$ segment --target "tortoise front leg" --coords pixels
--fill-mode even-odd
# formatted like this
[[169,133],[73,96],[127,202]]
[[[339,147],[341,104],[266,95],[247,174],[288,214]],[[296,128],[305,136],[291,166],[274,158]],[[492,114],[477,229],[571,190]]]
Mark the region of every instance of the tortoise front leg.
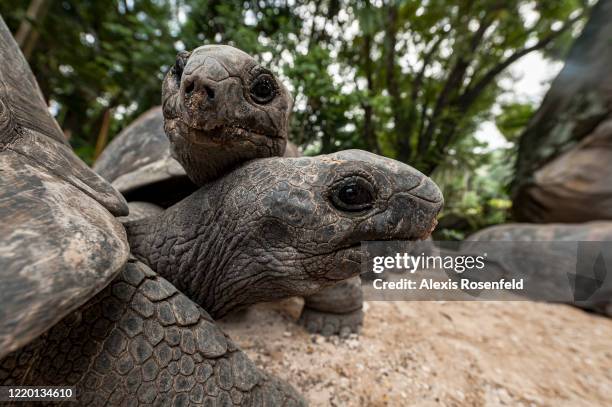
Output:
[[76,386],[78,405],[98,406],[105,405],[123,406],[150,405],[196,405],[249,406],[253,405],[288,406],[305,405],[304,400],[290,385],[261,371],[217,326],[207,313],[142,263],[130,261],[121,275],[90,301],[75,311],[34,342],[0,360],[0,384]]
[[358,333],[362,327],[363,321],[363,297],[360,277],[356,276],[330,287],[326,288],[315,294],[305,298],[305,303],[299,321],[310,333],[319,333],[325,336],[339,335],[341,337],[345,337],[352,333]]

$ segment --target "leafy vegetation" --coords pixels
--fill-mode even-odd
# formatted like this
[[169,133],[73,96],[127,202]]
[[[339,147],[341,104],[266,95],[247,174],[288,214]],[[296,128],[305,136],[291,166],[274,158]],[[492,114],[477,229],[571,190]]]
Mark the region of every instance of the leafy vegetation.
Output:
[[509,143],[515,143],[534,106],[509,104],[497,108],[503,112],[495,116],[492,111],[501,92],[500,80],[509,66],[535,50],[551,57],[561,58],[583,23],[592,3],[586,0],[406,0],[402,1],[338,0],[134,0],[84,1],[17,0],[0,3],[0,12],[16,34],[26,22],[34,27],[22,44],[54,114],[74,147],[86,161],[91,162],[108,141],[139,114],[160,101],[160,79],[171,64],[177,51],[209,43],[230,43],[252,54],[281,74],[292,90],[295,100],[291,137],[309,155],[349,148],[362,148],[407,162],[434,177],[443,186],[448,205],[445,213],[450,227],[468,231],[504,220],[507,212],[507,182],[510,177],[515,148],[492,151],[474,136],[481,122],[494,120]]

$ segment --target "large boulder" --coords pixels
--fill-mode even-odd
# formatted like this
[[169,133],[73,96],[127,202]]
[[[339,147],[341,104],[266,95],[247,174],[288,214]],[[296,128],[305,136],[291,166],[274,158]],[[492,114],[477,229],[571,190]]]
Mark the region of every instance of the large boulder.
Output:
[[562,222],[585,222],[593,220],[612,220],[612,117],[602,123],[588,136],[566,153],[556,158],[535,172],[532,182],[519,189],[514,201],[515,205],[514,210],[517,218],[539,223]]
[[540,107],[521,136],[517,161],[516,174],[513,187],[513,211],[516,220],[526,222],[581,222],[612,219],[612,111],[612,76],[609,71],[612,64],[612,0],[601,0],[593,8],[590,19],[569,53],[564,67],[552,84]]

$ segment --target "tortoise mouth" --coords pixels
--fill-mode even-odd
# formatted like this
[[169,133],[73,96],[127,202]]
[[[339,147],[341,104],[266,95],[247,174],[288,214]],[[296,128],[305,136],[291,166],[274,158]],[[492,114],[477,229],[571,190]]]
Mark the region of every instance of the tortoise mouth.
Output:
[[[361,249],[362,241],[342,246],[331,252],[321,254],[317,257],[325,257],[329,256],[332,260],[333,265],[326,270],[323,277],[332,281],[338,281],[347,279],[356,275],[362,274],[361,267],[364,253]],[[422,235],[408,234],[394,236],[390,238],[381,238],[369,241],[408,241],[412,242],[421,241],[429,237],[431,232]],[[435,227],[436,222],[432,222],[433,224],[430,231]]]
[[260,129],[255,129],[240,125],[234,124],[220,124],[215,126],[209,127],[205,125],[191,124],[182,119],[178,119],[183,126],[188,130],[179,132],[179,136],[195,144],[222,144],[230,142],[238,142],[267,139],[282,139],[283,137],[279,135],[277,131],[271,131]]
[[362,259],[361,242],[348,247],[338,250],[334,254],[334,267],[325,274],[325,278],[334,281],[339,281],[347,279],[361,273],[361,263]]

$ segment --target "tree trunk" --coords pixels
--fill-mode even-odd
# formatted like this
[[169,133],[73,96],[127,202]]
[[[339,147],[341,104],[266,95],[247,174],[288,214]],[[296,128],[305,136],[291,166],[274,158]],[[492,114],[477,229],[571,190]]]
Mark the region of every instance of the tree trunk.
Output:
[[[592,217],[601,218],[601,215],[551,214],[558,211],[553,208],[565,205],[564,201],[576,199],[594,185],[585,183],[585,179],[610,167],[610,161],[600,163],[602,170],[594,170],[593,166],[582,167],[582,178],[576,168],[567,168],[566,173],[574,171],[577,183],[573,191],[565,190],[562,197],[553,198],[550,193],[542,194],[543,190],[550,190],[551,185],[544,185],[542,179],[537,180],[538,174],[551,173],[544,168],[554,160],[559,159],[588,136],[605,121],[612,118],[612,76],[609,71],[612,64],[612,0],[601,0],[592,10],[591,16],[582,33],[572,47],[563,69],[554,81],[543,102],[520,138],[515,180],[513,185],[514,215],[519,220],[543,222],[556,221],[582,221]],[[569,188],[569,180],[564,180],[561,186]],[[596,191],[592,191],[596,200]]]
[[100,130],[97,137],[96,145],[94,155],[94,162],[98,158],[106,146],[108,142],[108,134],[110,125],[111,117],[111,112],[112,110],[109,106],[105,111],[103,116],[102,123]]
[[373,120],[373,109],[371,102],[374,94],[373,73],[371,54],[371,35],[368,33],[364,35],[362,51],[362,58],[364,61],[364,67],[367,84],[367,100],[362,103],[362,107],[364,111],[364,116],[363,135],[368,151],[378,154],[380,153],[378,142]]
[[368,151],[378,154],[380,153],[376,134],[373,121],[373,108],[369,102],[365,102],[362,106],[364,110],[364,116],[363,133],[365,142],[367,146]]
[[396,53],[395,49],[397,42],[398,18],[398,6],[396,2],[391,2],[388,6],[385,34],[386,70],[386,87],[391,99],[394,124],[397,141],[398,154],[397,159],[404,162],[410,162],[412,154],[410,139],[411,135],[407,127],[404,112],[400,89],[396,71]]
[[22,21],[15,35],[15,39],[22,51],[26,59],[29,60],[35,47],[39,37],[39,32],[35,25],[41,25],[47,13],[50,2],[47,0],[32,0],[27,10],[25,18]]

